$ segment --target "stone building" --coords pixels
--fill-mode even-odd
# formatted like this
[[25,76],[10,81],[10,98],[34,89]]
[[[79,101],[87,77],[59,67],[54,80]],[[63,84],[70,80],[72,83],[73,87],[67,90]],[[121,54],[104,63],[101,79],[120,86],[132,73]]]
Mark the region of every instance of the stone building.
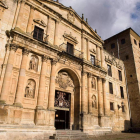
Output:
[[106,132],[127,130],[129,127],[129,111],[126,87],[125,71],[123,62],[106,52],[103,48],[103,44],[104,42],[92,28],[88,24],[84,19],[84,14],[81,18],[71,7],[66,7],[57,1],[49,0],[44,1],[42,0],[7,0],[1,3],[0,8],[2,9],[0,15],[1,22],[0,26],[1,32],[0,36],[1,38],[1,53],[0,57],[1,62],[0,87],[0,128],[5,129],[18,129],[22,130],[26,127],[29,133],[37,130],[49,133],[55,133],[55,129],[59,129],[82,130],[87,133],[92,134],[99,131],[102,132]]
[[105,40],[104,48],[109,52],[114,54],[115,56],[120,58],[124,63],[125,67],[127,80],[128,92],[130,100],[130,107],[131,111],[130,115],[131,121],[131,126],[136,131],[140,129],[140,118],[139,120],[140,114],[140,95],[139,97],[140,91],[140,83],[139,85],[140,78],[139,67],[140,69],[139,63],[140,65],[140,37],[133,29],[129,28],[125,30]]

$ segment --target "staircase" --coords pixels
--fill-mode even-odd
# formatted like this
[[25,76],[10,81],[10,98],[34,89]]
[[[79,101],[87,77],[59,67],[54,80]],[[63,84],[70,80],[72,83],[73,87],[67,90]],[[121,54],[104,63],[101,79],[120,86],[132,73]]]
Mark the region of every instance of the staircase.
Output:
[[50,137],[50,139],[61,140],[84,140],[88,139],[88,135],[87,134],[82,132],[79,130],[56,130],[56,135],[55,133],[53,137]]

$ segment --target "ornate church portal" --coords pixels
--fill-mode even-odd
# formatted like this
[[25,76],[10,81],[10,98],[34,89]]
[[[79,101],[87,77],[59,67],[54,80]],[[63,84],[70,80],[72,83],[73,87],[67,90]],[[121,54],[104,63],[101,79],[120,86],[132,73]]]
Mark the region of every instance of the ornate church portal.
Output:
[[69,93],[62,92],[60,91],[56,91],[55,94],[55,105],[54,105],[56,110],[55,115],[55,128],[58,129],[70,129],[70,105],[71,101],[70,103],[71,98],[71,94]]
[[74,72],[70,70],[67,69],[59,71],[56,77],[55,84],[55,98],[54,107],[56,111],[55,114],[55,128],[58,129],[79,129],[79,125],[80,105],[80,95],[79,84],[78,79]]

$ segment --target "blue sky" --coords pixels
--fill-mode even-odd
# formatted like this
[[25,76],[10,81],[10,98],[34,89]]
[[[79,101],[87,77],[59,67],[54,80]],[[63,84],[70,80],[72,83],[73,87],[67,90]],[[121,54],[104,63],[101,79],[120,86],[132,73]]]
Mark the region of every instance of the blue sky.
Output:
[[59,0],[59,2],[68,7],[70,6],[81,16],[83,12],[84,14],[85,19],[88,18],[88,22],[91,27],[95,30],[96,29],[98,34],[103,38],[101,39],[106,39],[126,29],[130,27],[133,28],[140,36],[140,0]]

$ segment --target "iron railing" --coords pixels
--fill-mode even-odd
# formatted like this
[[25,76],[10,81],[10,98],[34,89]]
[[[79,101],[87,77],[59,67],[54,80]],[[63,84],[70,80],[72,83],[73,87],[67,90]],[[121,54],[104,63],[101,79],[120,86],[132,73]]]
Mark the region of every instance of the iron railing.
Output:
[[66,53],[72,56],[78,57],[78,58],[82,59],[83,57],[83,52],[80,51],[76,49],[73,49],[73,53],[68,52],[67,48],[67,44],[64,43],[60,45],[59,48],[61,51]]
[[97,67],[101,67],[101,61],[100,61],[96,59],[95,60],[94,62],[89,61],[90,64]]
[[35,35],[33,30],[31,33],[31,34],[33,37],[35,39],[42,42],[47,43],[48,43],[48,36],[50,35],[48,35],[44,33],[43,33],[39,35]]

